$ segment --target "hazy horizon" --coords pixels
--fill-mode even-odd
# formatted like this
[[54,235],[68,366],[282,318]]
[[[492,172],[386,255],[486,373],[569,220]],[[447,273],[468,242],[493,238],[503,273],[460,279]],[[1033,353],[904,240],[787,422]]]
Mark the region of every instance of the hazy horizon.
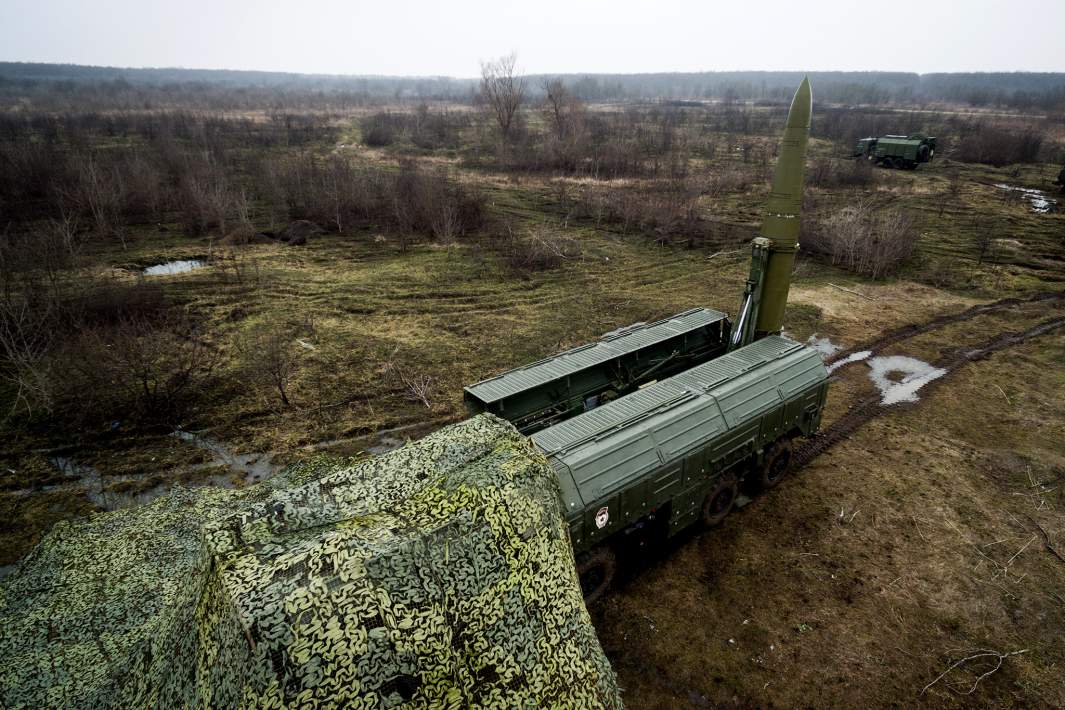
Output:
[[1060,51],[1060,28],[1065,26],[1065,3],[1031,0],[1011,4],[982,0],[963,6],[940,0],[899,0],[887,11],[865,12],[841,0],[813,3],[800,9],[782,0],[767,0],[721,7],[667,2],[648,10],[644,4],[596,1],[579,4],[549,0],[533,8],[503,6],[481,0],[430,5],[400,0],[391,4],[313,0],[295,6],[275,0],[218,2],[191,0],[179,6],[116,0],[87,4],[69,0],[13,0],[0,7],[0,60],[136,68],[173,68],[367,76],[472,78],[478,74],[480,62],[516,51],[522,71],[532,74],[631,74],[718,71],[863,71],[933,73],[948,72],[1065,72],[1065,52]]

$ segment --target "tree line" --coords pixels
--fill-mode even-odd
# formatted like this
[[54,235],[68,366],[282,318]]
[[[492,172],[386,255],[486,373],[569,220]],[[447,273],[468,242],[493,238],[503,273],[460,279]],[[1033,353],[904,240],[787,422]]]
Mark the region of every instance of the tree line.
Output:
[[[22,100],[54,110],[93,106],[102,101],[128,108],[198,106],[229,110],[276,105],[292,107],[339,108],[402,100],[426,100],[473,101],[479,92],[478,78],[423,77],[419,78],[315,75],[246,71],[171,69],[135,69],[52,64],[0,62],[0,105],[14,106]],[[851,105],[924,105],[950,103],[979,107],[994,106],[1061,112],[1065,106],[1065,74],[1020,72],[981,73],[809,72],[820,102]],[[684,73],[529,75],[530,90],[537,94],[545,80],[561,79],[585,101],[658,100],[787,101],[805,73],[773,71],[737,71]]]

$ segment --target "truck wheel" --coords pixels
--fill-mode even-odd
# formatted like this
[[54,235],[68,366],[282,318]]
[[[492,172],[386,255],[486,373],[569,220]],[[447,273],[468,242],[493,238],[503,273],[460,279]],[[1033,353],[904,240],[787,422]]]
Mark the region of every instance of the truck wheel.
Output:
[[889,160],[890,167],[893,169],[899,169],[901,166],[900,160],[896,159],[893,158]]
[[577,572],[582,590],[585,605],[589,606],[602,597],[611,584],[616,568],[616,556],[610,547],[603,545],[581,556],[577,563]]
[[758,486],[761,490],[767,490],[776,486],[784,477],[788,471],[791,462],[792,446],[790,439],[781,439],[774,443],[766,454],[762,465],[759,471]]
[[738,482],[736,478],[729,476],[720,479],[716,487],[705,497],[702,508],[702,520],[705,526],[713,527],[721,523],[733,508],[738,492]]

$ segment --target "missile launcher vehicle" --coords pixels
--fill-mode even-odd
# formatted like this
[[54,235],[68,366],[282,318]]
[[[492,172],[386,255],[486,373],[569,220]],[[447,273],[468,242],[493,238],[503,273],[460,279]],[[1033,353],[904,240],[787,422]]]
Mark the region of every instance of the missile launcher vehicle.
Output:
[[532,435],[532,440],[548,458],[558,476],[571,539],[586,596],[594,599],[608,586],[614,565],[608,545],[614,535],[655,524],[670,537],[700,520],[709,527],[722,521],[736,503],[741,483],[761,491],[775,486],[789,469],[792,439],[817,431],[827,392],[827,373],[818,352],[786,338],[770,336],[718,358]]
[[908,136],[896,135],[889,135],[878,138],[872,137],[858,140],[852,156],[859,158],[864,157],[876,165],[900,169],[916,169],[919,164],[931,162],[935,155],[936,137],[927,137],[920,134],[913,134]]
[[608,589],[615,567],[615,548],[635,533],[649,531],[672,536],[698,522],[711,526],[721,522],[735,505],[742,489],[751,492],[773,488],[788,471],[794,439],[817,432],[827,395],[828,373],[817,351],[780,335],[799,234],[806,147],[811,117],[811,90],[805,78],[793,98],[760,234],[753,242],[750,273],[735,324],[716,311],[696,308],[650,325],[633,326],[589,344],[465,388],[465,401],[472,412],[488,411],[514,423],[545,455],[559,478],[563,508],[586,601],[591,602]]

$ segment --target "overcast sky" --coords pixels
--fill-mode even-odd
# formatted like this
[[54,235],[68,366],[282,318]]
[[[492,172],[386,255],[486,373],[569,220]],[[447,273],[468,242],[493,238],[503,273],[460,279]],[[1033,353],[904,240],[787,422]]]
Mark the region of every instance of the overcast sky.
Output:
[[770,70],[1029,71],[1065,71],[1065,0],[894,0],[880,4],[837,0],[745,0],[678,2],[667,0],[524,0],[520,2],[372,0],[0,0],[0,60],[54,62],[117,66],[253,69],[312,73],[475,76],[482,60],[517,51],[521,67],[528,73],[631,72],[761,69]]

